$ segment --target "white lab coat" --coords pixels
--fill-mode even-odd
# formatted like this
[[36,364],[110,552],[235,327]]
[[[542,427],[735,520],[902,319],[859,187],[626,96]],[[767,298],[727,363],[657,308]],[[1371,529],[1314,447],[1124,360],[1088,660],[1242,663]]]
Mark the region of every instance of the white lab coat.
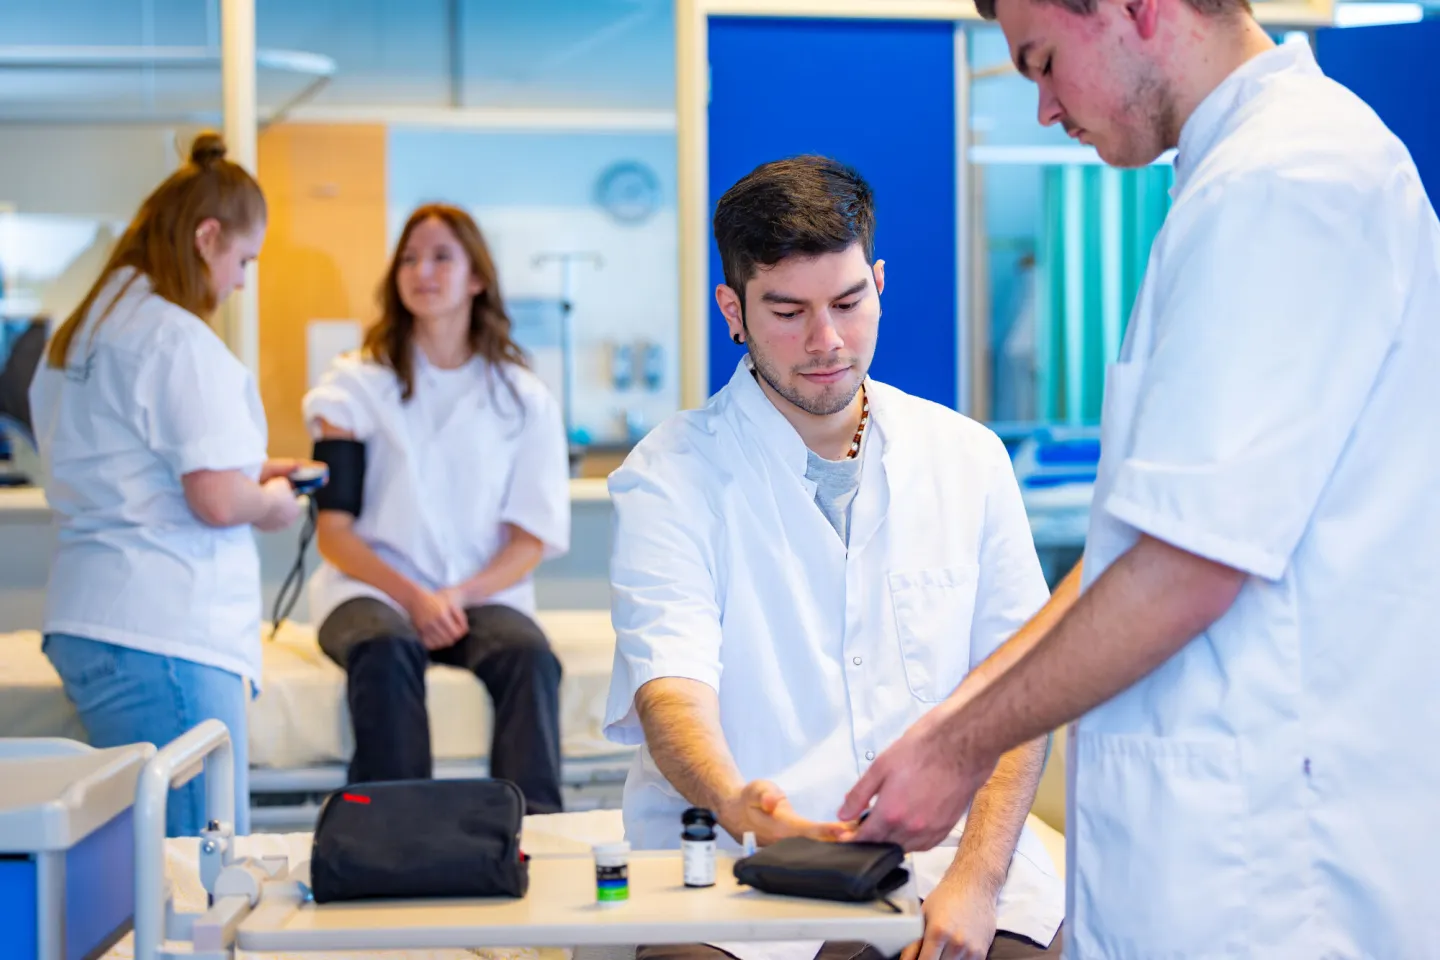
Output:
[[228,670],[259,684],[261,595],[258,553],[251,527],[213,528],[196,517],[186,501],[181,476],[197,470],[238,470],[255,479],[266,458],[267,426],[255,380],[203,320],[153,293],[148,278],[127,268],[117,272],[105,286],[71,346],[65,370],[41,365],[29,391],[48,503],[58,516],[58,544],[48,584],[43,628]]
[[1143,533],[1250,574],[1232,608],[1160,669],[1079,720],[1070,746],[1068,957],[1408,957],[1436,955],[1434,869],[1440,861],[1440,833],[1430,821],[1440,781],[1440,643],[1440,498],[1440,229],[1407,152],[1362,102],[1323,77],[1305,44],[1290,44],[1251,60],[1199,106],[1180,138],[1174,206],[1156,243],[1119,359],[1107,376],[1100,466],[1083,569],[1086,588]]
[[[644,741],[633,699],[640,686],[659,677],[691,678],[717,689],[725,739],[745,780],[768,779],[778,783],[802,817],[829,821],[868,763],[938,702],[1042,605],[1048,595],[1007,451],[992,432],[952,411],[867,380],[871,418],[862,452],[862,480],[852,507],[848,550],[814,502],[815,484],[804,477],[808,455],[800,437],[756,385],[746,358],[732,379],[703,409],[676,414],[647,436],[609,480],[616,517],[611,572],[616,655],[606,719],[606,735],[624,744]],[[1040,839],[1027,829],[1022,835],[999,906],[999,926],[1048,944],[1062,919],[1062,885]],[[684,800],[641,750],[627,780],[623,804],[626,836],[637,848],[678,847]],[[813,956],[818,945],[726,945],[743,959]],[[954,856],[953,844],[919,858],[921,892],[927,894]]]
[[[485,568],[506,542],[505,523],[516,525],[542,540],[546,560],[564,554],[569,548],[570,520],[568,453],[559,406],[535,374],[512,365],[505,372],[518,394],[519,404],[489,364],[478,356],[458,370],[438,370],[416,349],[414,394],[402,402],[400,382],[390,368],[349,353],[336,359],[322,379],[303,399],[304,415],[313,435],[321,418],[351,433],[367,447],[362,509],[353,529],[392,567],[431,591],[456,585]],[[405,612],[393,598],[323,562],[310,581],[311,618],[319,624],[342,602],[370,596]],[[535,593],[533,577],[529,576],[486,600],[535,615]]]

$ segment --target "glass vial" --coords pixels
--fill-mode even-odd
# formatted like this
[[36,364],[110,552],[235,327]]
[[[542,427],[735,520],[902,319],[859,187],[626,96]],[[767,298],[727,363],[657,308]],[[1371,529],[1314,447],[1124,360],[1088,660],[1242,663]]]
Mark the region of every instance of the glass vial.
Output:
[[690,808],[682,815],[682,830],[681,841],[684,884],[688,887],[708,887],[715,885],[716,869],[715,861],[716,849],[716,818],[712,811],[704,808]]

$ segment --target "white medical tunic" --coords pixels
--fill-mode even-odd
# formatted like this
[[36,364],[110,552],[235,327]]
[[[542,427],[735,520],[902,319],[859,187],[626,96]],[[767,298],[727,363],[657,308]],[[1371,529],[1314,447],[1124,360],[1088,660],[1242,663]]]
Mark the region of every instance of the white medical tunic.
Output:
[[126,267],[110,278],[73,340],[65,369],[40,366],[29,391],[48,503],[58,518],[58,544],[47,589],[43,628],[228,670],[259,684],[261,595],[258,551],[249,525],[215,529],[197,518],[186,501],[181,477],[190,472],[238,470],[255,479],[266,458],[267,424],[254,378],[203,320],[153,293],[149,279]]
[[[569,548],[570,518],[568,450],[559,406],[538,377],[519,366],[507,365],[504,376],[479,356],[452,371],[436,367],[416,348],[414,395],[402,401],[400,381],[389,367],[351,354],[337,358],[321,380],[304,398],[304,416],[314,435],[320,418],[350,433],[367,448],[363,504],[353,530],[390,566],[430,591],[455,586],[485,568],[508,541],[504,524],[514,524],[541,540],[546,560],[564,554]],[[311,617],[318,625],[341,603],[363,596],[378,599],[404,612],[395,599],[323,562],[310,580]],[[484,601],[510,606],[532,616],[535,611],[534,577],[528,576]]]
[[1440,642],[1440,234],[1440,228],[1406,149],[1359,99],[1322,76],[1306,44],[1288,44],[1249,61],[1202,102],[1181,133],[1172,211],[1156,241],[1119,360],[1107,374],[1100,467],[1083,570],[1087,587],[1143,533],[1250,574],[1231,610],[1154,673],[1078,721],[1069,771],[1069,957],[1434,957],[1435,864],[1440,863],[1440,832],[1428,821],[1440,785]]
[[[633,698],[643,684],[662,677],[690,678],[717,690],[724,737],[745,780],[770,779],[785,791],[798,815],[832,821],[846,793],[873,759],[938,702],[1046,601],[1047,591],[1007,451],[994,433],[954,412],[873,381],[865,382],[872,415],[862,450],[861,482],[851,509],[848,550],[815,502],[804,442],[756,384],[746,357],[730,382],[704,408],[672,416],[648,435],[609,480],[616,517],[611,569],[613,622],[618,640],[606,719],[606,735],[627,745],[644,742]],[[1027,829],[1021,837],[999,905],[999,927],[1049,944],[1063,916],[1063,886],[1039,838]],[[676,848],[686,803],[642,749],[627,779],[623,802],[626,837],[639,848]],[[958,826],[950,844],[920,858],[921,893],[928,893],[953,858]],[[790,948],[727,944],[741,958],[813,955],[819,944]]]

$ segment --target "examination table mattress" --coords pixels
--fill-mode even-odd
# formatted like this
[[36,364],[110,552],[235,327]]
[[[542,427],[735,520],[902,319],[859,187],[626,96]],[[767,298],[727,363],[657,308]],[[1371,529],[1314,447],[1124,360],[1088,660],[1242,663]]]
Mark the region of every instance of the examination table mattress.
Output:
[[[346,763],[354,747],[345,696],[345,673],[320,650],[312,627],[287,622],[272,642],[265,629],[262,692],[250,705],[249,755],[251,767],[283,770]],[[570,760],[625,756],[630,750],[606,741],[601,732],[614,648],[614,636],[607,610],[543,611],[537,616],[562,664],[561,714],[562,752]],[[65,737],[84,741],[86,735],[58,677],[43,653],[38,631],[0,634],[0,737]],[[432,664],[425,677],[434,756],[437,761],[466,761],[488,757],[492,725],[491,702],[481,683],[465,670]]]

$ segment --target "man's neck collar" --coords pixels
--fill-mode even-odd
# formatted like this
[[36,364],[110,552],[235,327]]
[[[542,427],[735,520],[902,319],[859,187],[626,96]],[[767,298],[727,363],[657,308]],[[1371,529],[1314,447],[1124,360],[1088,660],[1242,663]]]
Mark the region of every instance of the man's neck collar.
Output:
[[1233,33],[1228,32],[1224,37],[1214,37],[1214,46],[1222,52],[1216,57],[1202,56],[1199,49],[1192,51],[1203,64],[1202,81],[1194,88],[1183,92],[1175,120],[1176,129],[1171,131],[1172,147],[1178,148],[1183,140],[1183,131],[1203,105],[1208,100],[1233,77],[1260,56],[1276,48],[1276,44],[1252,18],[1247,17],[1236,26]]
[[758,372],[747,357],[747,365],[762,394],[793,429],[808,450],[827,460],[844,459],[849,452],[861,420],[865,393],[863,385],[845,409],[834,414],[825,416],[810,414],[780,395]]

